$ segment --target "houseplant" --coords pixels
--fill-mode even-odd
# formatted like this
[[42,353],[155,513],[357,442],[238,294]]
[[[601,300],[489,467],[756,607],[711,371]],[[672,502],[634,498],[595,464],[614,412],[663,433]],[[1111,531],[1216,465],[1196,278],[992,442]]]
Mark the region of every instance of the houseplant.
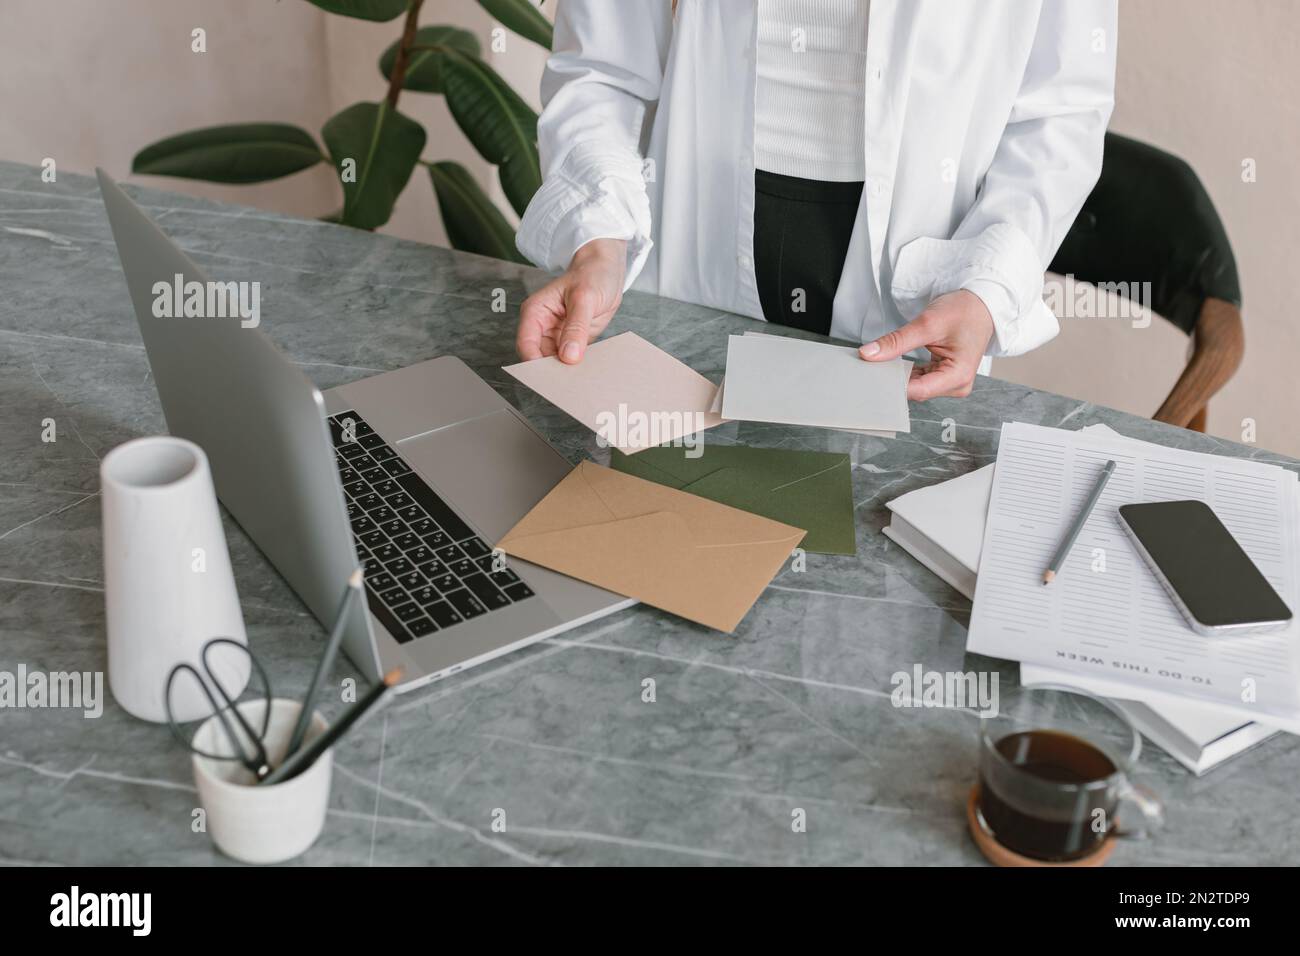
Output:
[[[484,159],[496,165],[505,197],[520,216],[541,182],[536,136],[537,115],[482,58],[478,36],[466,30],[446,25],[418,26],[423,0],[305,0],[328,12],[371,21],[392,21],[404,15],[402,34],[381,56],[378,70],[387,81],[386,95],[378,102],[357,102],[327,119],[320,132],[324,150],[307,130],[285,123],[238,123],[196,129],[159,140],[134,156],[132,172],[238,184],[269,181],[321,163],[332,165],[342,188],[342,209],[327,219],[370,230],[387,223],[397,200],[418,165],[430,175],[448,237],[454,248],[515,261],[524,261],[515,248],[513,228],[464,167],[457,163],[422,159],[427,137],[423,126],[397,109],[404,91],[443,95],[458,126]],[[552,26],[530,0],[478,0],[479,4],[508,30],[550,49]]]

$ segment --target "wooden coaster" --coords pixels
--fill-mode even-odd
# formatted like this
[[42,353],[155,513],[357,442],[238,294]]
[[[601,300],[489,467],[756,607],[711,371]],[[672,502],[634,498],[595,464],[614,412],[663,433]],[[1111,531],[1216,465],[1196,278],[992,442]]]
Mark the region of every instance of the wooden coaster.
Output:
[[1104,865],[1114,851],[1115,838],[1109,835],[1094,852],[1077,860],[1058,862],[1043,861],[1024,856],[1004,846],[996,840],[982,822],[978,810],[980,787],[978,783],[971,790],[967,805],[967,818],[970,831],[975,842],[985,857],[993,864],[1000,867],[1099,867]]

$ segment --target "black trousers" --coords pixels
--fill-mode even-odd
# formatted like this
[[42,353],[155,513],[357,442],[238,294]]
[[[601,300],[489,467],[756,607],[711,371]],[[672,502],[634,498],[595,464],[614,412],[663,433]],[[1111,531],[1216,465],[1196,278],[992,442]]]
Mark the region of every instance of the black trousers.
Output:
[[824,334],[829,333],[834,300],[857,215],[863,183],[810,180],[757,170],[755,174],[755,223],[753,244],[757,285],[764,317],[770,322]]

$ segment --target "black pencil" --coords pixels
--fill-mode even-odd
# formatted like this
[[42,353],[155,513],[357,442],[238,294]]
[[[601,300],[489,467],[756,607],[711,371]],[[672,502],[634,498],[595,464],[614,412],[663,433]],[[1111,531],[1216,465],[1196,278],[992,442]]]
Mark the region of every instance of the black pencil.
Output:
[[339,719],[322,733],[296,752],[290,755],[266,777],[259,781],[259,785],[271,785],[287,781],[307,769],[379,700],[385,692],[400,680],[403,671],[399,668],[389,672],[361,698],[343,713]]

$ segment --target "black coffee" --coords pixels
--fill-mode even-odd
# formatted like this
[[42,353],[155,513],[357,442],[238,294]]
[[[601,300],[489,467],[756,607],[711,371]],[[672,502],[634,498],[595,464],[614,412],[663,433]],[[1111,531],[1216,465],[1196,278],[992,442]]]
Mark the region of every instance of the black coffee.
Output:
[[[1066,861],[1086,855],[1103,840],[1112,822],[1115,799],[1109,788],[1081,791],[1075,797],[1058,793],[1055,798],[1035,793],[1027,787],[1016,788],[1015,778],[1004,773],[992,782],[986,776],[981,778],[980,811],[999,843],[1023,855],[1049,861]],[[1107,754],[1078,737],[1061,732],[1041,730],[1013,733],[996,742],[996,750],[1021,772],[1049,783],[1078,785],[1103,780],[1118,770]],[[1104,811],[1105,827],[1099,833],[1093,823],[1098,809]],[[1004,797],[1009,790],[1015,806]]]

